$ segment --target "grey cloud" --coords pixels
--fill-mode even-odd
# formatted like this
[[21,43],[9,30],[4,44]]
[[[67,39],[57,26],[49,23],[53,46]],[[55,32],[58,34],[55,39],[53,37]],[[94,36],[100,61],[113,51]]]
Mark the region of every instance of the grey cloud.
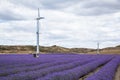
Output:
[[69,36],[68,35],[58,34],[54,34],[49,32],[50,33],[46,33],[50,35],[47,35],[47,38],[51,40],[64,40],[69,38]]
[[42,5],[40,1],[41,0],[28,0],[30,1],[26,0],[9,0],[11,3],[16,4],[22,6],[20,5],[34,9],[36,9],[40,7],[42,7]]
[[15,13],[9,10],[4,10],[4,12],[0,12],[0,21],[11,21],[16,20],[14,21],[21,20],[25,20],[22,16]]
[[85,15],[98,15],[112,13],[119,12],[120,10],[120,3],[117,1],[113,2],[115,3],[109,2],[95,1],[89,1],[85,3],[84,4],[82,7],[82,8],[90,10],[87,12],[89,13]]
[[92,7],[105,8],[116,9],[120,9],[120,3],[119,2],[115,0],[115,2],[110,2],[96,1],[91,1],[85,2],[83,6],[81,7],[88,8],[94,8]]
[[41,2],[43,5],[44,6],[47,8],[55,9],[58,8],[59,9],[68,7],[76,4],[76,3],[84,1],[85,0],[41,0]]
[[113,9],[103,8],[91,8],[87,9],[84,9],[84,10],[80,12],[76,12],[77,15],[90,16],[97,16],[107,14],[118,12],[120,10],[114,10],[116,9],[111,10]]
[[14,32],[18,32],[19,35],[19,32],[23,31],[22,32],[34,33],[35,31],[35,29],[31,28],[30,30],[28,26],[21,26],[17,25],[19,26],[11,26],[10,28],[6,28],[5,31],[10,32],[8,31]]
[[[86,0],[28,0],[30,1],[24,0],[10,0],[12,3],[17,4],[23,5],[28,7],[30,8],[37,9],[38,7],[46,9],[54,9],[61,10],[66,12],[70,12],[74,14],[86,16],[91,16],[92,14],[92,16],[96,15],[100,15],[105,14],[118,12],[120,8],[120,4],[119,0],[115,0],[115,2],[114,3],[110,2],[112,3],[108,2],[110,1],[106,2],[102,0],[103,1],[95,0],[88,0],[90,1]],[[66,10],[66,8],[70,8],[70,10]],[[77,8],[76,6],[77,4]],[[72,5],[72,9],[71,7]]]
[[73,0],[75,1],[69,0],[51,0],[45,1],[43,0],[43,4],[45,8],[54,9],[62,9],[72,5],[73,4],[79,1],[80,0]]
[[73,0],[75,1],[69,0],[28,0],[30,1],[24,0],[10,0],[11,2],[12,3],[25,6],[31,8],[35,9],[39,8],[50,9],[60,9],[64,8],[68,6],[72,6],[70,5],[73,4],[79,1],[80,0]]

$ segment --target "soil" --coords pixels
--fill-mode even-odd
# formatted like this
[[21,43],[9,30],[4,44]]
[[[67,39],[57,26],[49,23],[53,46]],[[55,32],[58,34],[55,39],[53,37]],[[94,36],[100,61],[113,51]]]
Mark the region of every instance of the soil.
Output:
[[[84,79],[98,71],[102,66],[96,69],[92,72],[91,72],[86,75],[81,77],[79,80],[86,80]],[[120,80],[120,64],[119,67],[117,69],[114,80]]]
[[120,80],[120,64],[119,67],[118,67],[116,72],[115,79],[113,80]]

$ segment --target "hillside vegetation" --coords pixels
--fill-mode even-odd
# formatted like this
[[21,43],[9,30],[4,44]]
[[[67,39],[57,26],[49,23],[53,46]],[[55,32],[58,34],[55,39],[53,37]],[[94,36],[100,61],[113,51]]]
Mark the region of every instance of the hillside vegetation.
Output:
[[[40,52],[43,53],[96,53],[96,49],[84,48],[66,48],[54,45],[52,46],[47,47],[41,46],[40,47]],[[34,46],[10,46],[0,45],[0,53],[35,53],[36,49],[36,47]],[[106,53],[113,54],[111,53],[116,54],[120,54],[120,44],[119,46],[113,47],[109,47],[101,49],[100,48],[100,53],[103,53],[108,54]]]

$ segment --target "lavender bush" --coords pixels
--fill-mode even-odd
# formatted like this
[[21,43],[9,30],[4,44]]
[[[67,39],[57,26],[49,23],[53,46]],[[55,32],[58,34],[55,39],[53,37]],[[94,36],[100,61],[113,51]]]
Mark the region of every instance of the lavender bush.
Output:
[[108,63],[104,66],[97,72],[91,76],[90,76],[84,80],[113,80],[116,70],[120,62],[120,56],[119,58],[117,57],[115,58]]
[[[76,54],[40,54],[38,58],[34,58],[33,55],[25,54],[2,54],[4,55],[0,55],[0,80],[78,80],[80,77],[85,75],[94,70],[101,65],[106,64],[106,66],[111,59],[115,61],[115,62],[119,64],[120,62],[118,59],[119,56],[120,59],[120,56],[118,55],[96,55],[80,54],[82,55]],[[114,58],[116,58],[117,56],[117,59]],[[114,65],[115,67],[115,64]]]

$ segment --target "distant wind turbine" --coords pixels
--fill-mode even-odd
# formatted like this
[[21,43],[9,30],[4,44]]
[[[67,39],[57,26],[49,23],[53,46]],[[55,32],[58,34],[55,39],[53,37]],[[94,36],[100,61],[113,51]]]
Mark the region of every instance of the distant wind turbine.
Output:
[[99,54],[100,53],[99,48],[99,41],[97,44],[97,54]]

